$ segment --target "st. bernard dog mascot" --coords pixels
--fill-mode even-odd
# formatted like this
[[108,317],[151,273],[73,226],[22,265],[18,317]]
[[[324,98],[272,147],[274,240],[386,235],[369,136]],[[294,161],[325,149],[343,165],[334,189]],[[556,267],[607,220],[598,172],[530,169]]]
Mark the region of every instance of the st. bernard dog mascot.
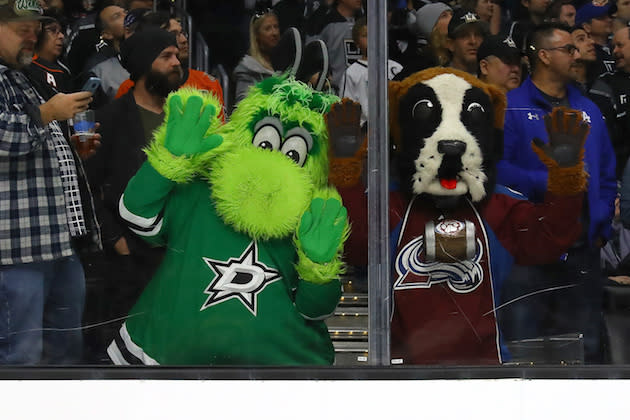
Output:
[[[532,147],[549,170],[548,189],[544,203],[534,205],[518,193],[500,185],[495,175],[495,165],[502,155],[504,113],[507,101],[502,93],[467,73],[445,68],[433,68],[414,74],[399,82],[389,82],[389,118],[398,172],[398,188],[392,188],[390,198],[393,298],[391,327],[392,361],[403,364],[496,364],[510,358],[503,344],[495,310],[502,284],[513,263],[540,264],[557,260],[577,238],[581,230],[579,219],[586,182],[583,160],[583,145],[589,129],[579,113],[565,108],[557,108],[545,118],[550,139],[548,143],[533,138]],[[366,193],[361,181],[361,163],[367,148],[337,125],[345,118],[330,119],[341,110],[333,110],[328,121],[333,153],[331,178],[342,194],[352,223],[352,233],[346,248],[347,262],[357,265],[365,264],[367,241]],[[352,103],[344,102],[335,106],[352,115]]]

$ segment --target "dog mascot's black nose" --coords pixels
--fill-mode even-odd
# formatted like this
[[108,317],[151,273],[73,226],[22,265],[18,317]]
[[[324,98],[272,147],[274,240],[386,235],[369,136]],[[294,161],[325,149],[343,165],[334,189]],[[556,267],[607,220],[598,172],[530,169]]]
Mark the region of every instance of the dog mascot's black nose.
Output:
[[461,157],[466,150],[466,143],[458,140],[442,140],[438,142],[438,152],[443,154],[449,157]]

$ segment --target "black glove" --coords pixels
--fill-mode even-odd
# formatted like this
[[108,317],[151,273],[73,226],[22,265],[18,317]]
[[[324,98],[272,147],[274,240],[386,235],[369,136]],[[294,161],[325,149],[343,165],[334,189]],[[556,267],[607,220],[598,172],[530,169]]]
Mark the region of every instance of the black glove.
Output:
[[361,128],[360,123],[361,108],[358,103],[346,98],[342,102],[333,104],[326,116],[326,120],[328,128],[330,149],[330,167],[329,182],[338,187],[345,187],[357,185],[360,180],[364,165],[364,159],[367,153],[367,137]]
[[326,117],[329,135],[329,140],[332,156],[338,158],[344,158],[355,157],[367,139],[361,128],[360,123],[361,109],[360,104],[344,97],[342,102],[333,104]]
[[545,143],[539,138],[533,138],[534,144],[548,157],[555,161],[559,167],[564,168],[575,166],[579,163],[583,155],[582,150],[587,136],[590,129],[589,125],[583,121],[582,112],[564,107],[557,107],[552,109],[552,112],[543,117],[548,134],[549,142]]

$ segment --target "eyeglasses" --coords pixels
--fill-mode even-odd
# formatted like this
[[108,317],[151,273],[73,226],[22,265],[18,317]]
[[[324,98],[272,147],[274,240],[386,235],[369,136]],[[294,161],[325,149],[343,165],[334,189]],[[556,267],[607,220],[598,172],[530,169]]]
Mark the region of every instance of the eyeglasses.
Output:
[[546,50],[550,51],[555,50],[561,50],[571,55],[572,55],[579,50],[578,49],[575,45],[569,44],[566,45],[552,48],[539,48],[542,50]]
[[43,30],[49,33],[54,36],[54,35],[58,35],[62,30],[61,26],[57,25],[52,25],[48,26],[45,26]]

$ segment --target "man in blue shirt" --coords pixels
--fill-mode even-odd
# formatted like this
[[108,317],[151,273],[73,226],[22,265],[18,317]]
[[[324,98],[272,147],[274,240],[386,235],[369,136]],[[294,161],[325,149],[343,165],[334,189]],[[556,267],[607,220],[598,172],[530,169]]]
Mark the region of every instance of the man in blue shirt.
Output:
[[585,358],[587,362],[601,362],[601,355],[599,341],[601,318],[601,272],[599,264],[599,249],[609,236],[616,192],[615,171],[615,157],[603,117],[596,105],[581,94],[580,90],[571,84],[571,67],[579,57],[579,52],[573,43],[568,28],[558,24],[541,24],[530,35],[527,51],[533,70],[532,75],[518,88],[508,93],[504,130],[504,158],[498,165],[498,182],[519,191],[535,202],[542,202],[547,187],[547,169],[537,158],[530,146],[533,137],[548,142],[544,118],[554,107],[563,106],[581,111],[584,119],[591,127],[585,146],[585,162],[589,180],[581,220],[583,231],[581,238],[571,247],[566,258],[553,264],[533,267],[516,267],[506,284],[502,296],[503,302],[515,301],[501,309],[498,314],[502,322],[502,327],[508,339],[519,339],[568,333],[580,333],[584,335]]

